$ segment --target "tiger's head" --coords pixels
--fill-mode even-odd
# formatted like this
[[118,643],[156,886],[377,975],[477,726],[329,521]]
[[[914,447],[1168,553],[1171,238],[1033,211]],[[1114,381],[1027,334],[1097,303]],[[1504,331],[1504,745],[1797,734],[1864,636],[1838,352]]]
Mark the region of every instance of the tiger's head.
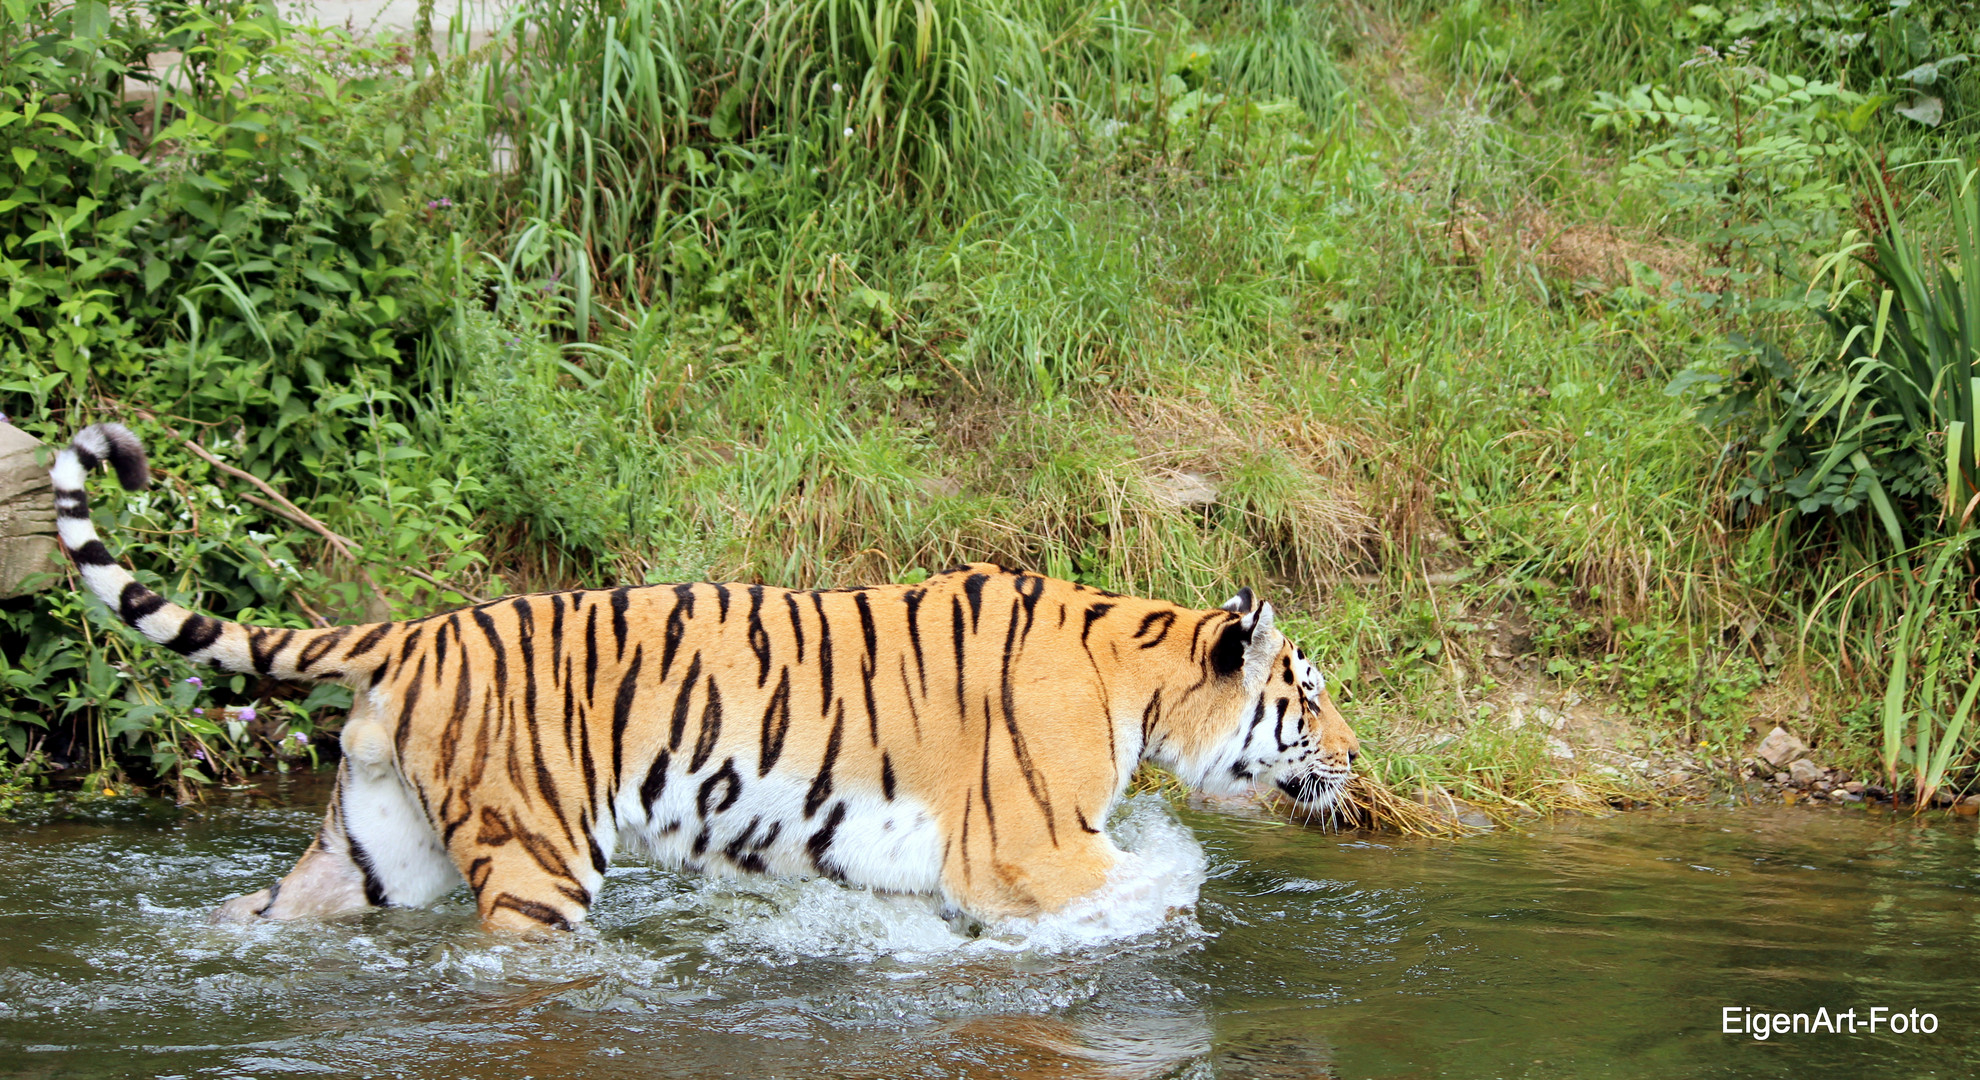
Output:
[[1213,794],[1240,794],[1267,784],[1291,798],[1301,812],[1311,815],[1328,811],[1346,786],[1359,750],[1358,740],[1328,696],[1324,679],[1298,646],[1277,629],[1272,605],[1257,602],[1247,587],[1221,607],[1232,616],[1218,632],[1203,662],[1212,705],[1169,725],[1176,745],[1165,748],[1164,762],[1195,787]]

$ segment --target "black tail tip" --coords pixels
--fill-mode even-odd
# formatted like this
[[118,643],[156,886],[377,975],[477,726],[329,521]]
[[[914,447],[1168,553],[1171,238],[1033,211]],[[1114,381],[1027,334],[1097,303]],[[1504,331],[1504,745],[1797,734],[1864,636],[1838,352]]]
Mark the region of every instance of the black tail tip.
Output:
[[146,454],[139,439],[123,425],[115,423],[103,423],[90,426],[77,433],[72,445],[85,469],[92,470],[105,461],[111,464],[123,488],[132,492],[149,487],[150,479]]

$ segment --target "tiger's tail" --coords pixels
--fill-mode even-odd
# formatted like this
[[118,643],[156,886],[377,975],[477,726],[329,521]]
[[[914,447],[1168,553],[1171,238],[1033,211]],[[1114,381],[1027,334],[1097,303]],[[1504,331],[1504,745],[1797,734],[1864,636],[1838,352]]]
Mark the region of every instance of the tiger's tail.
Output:
[[150,479],[145,451],[135,435],[118,423],[87,426],[58,455],[51,470],[59,537],[91,592],[146,638],[182,654],[191,662],[208,664],[225,671],[290,679],[356,683],[383,670],[392,650],[387,647],[398,624],[388,623],[301,630],[255,627],[202,615],[170,602],[140,582],[112,556],[92,526],[84,484],[89,472],[108,462],[127,491],[144,490]]

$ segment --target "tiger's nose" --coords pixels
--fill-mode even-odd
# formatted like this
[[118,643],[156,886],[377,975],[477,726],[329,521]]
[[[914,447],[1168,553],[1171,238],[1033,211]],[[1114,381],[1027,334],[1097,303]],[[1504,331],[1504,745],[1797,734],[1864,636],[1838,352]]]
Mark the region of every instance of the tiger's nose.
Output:
[[1347,756],[1347,760],[1350,767],[1355,763],[1359,756],[1358,749],[1348,750]]

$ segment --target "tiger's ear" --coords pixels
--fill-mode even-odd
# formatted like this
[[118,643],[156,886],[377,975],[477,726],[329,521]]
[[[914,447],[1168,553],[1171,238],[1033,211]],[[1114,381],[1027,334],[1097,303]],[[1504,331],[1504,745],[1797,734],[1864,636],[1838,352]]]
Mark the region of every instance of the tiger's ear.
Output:
[[1246,687],[1261,685],[1269,673],[1269,667],[1281,644],[1281,637],[1275,628],[1275,614],[1272,605],[1265,603],[1255,607],[1242,617],[1228,623],[1210,650],[1211,663],[1216,674],[1229,677],[1241,673]]
[[1242,615],[1250,613],[1254,607],[1254,595],[1249,588],[1245,587],[1221,606],[1222,610]]

